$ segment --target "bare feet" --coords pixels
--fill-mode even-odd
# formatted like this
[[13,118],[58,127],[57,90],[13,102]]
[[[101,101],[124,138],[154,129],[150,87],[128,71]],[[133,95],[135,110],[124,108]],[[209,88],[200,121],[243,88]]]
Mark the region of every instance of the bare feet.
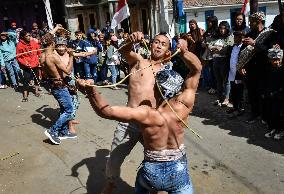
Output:
[[72,120],[72,124],[79,124],[81,123],[77,120]]
[[75,134],[76,132],[76,130],[73,123],[73,119],[71,122],[70,120],[68,124],[69,126],[69,132]]
[[116,187],[114,183],[112,182],[107,182],[102,191],[101,194],[110,194],[114,191],[112,190],[116,188]]

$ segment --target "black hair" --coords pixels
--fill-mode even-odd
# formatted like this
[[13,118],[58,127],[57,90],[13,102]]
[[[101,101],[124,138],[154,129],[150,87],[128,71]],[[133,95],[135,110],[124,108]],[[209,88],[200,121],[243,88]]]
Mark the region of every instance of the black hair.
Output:
[[210,34],[211,36],[215,36],[218,31],[218,18],[215,16],[210,16],[206,18],[206,23],[211,22],[212,24],[212,28],[209,29],[209,27],[204,34],[204,37],[206,37]]
[[[154,36],[154,40],[156,36],[161,35],[166,36],[164,37],[170,38],[168,37],[169,35],[167,32],[163,31],[159,33]],[[172,44],[171,46],[171,41],[169,38],[169,50],[171,50]]]
[[194,41],[198,42],[202,42],[202,37],[199,26],[198,25],[196,20],[193,19],[189,21],[189,25],[190,23],[194,23],[196,25],[196,29],[192,31],[189,32],[189,33],[192,37]]
[[[244,30],[246,27],[246,21],[244,13],[239,12],[237,13],[236,14],[233,21],[232,28],[234,31],[240,30]],[[240,29],[237,29],[236,20],[237,17],[241,15],[243,17],[243,21],[241,25]]]
[[225,26],[226,32],[226,33],[223,38],[227,38],[230,34],[230,26],[228,22],[227,21],[224,21],[220,22],[217,33],[216,34],[215,38],[221,38],[221,35],[219,30],[221,26]]
[[75,31],[75,35],[80,34],[81,34],[83,33],[79,30],[77,31]]
[[[10,40],[10,39],[8,35],[6,35],[6,39],[9,44]],[[3,45],[3,42],[0,38],[0,44]],[[5,31],[4,30],[4,32],[5,32]]]
[[124,29],[122,28],[121,28],[117,30],[118,35],[120,33],[124,33]]
[[23,30],[21,31],[20,32],[19,37],[21,38],[19,39],[24,39],[24,37],[28,34],[30,33],[24,30]]

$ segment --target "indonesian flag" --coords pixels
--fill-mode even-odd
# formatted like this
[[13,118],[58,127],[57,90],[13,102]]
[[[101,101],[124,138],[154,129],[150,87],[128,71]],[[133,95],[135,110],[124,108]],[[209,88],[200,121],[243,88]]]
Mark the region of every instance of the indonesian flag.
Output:
[[241,12],[242,13],[246,15],[248,15],[250,11],[250,5],[249,0],[244,0],[244,3],[242,7]]
[[120,23],[125,19],[130,16],[130,14],[127,2],[126,1],[128,0],[119,0],[118,5],[118,7],[115,14],[114,14],[111,24],[111,29],[113,29]]

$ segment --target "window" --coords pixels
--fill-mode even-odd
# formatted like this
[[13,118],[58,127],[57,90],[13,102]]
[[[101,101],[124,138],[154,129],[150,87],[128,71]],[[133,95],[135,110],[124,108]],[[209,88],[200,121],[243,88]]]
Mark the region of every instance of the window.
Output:
[[[265,16],[266,14],[266,6],[262,6],[264,7],[259,7],[259,11],[264,12]],[[264,26],[266,21],[266,19],[264,22]]]
[[89,14],[90,27],[94,28],[95,27],[95,23],[94,14],[92,13],[93,14]]
[[259,7],[259,11],[264,12],[265,16],[266,14],[266,6],[262,6],[264,7]]
[[79,24],[79,30],[85,33],[84,26],[83,16],[84,15],[81,14],[77,15]]
[[[205,13],[205,24],[206,23],[206,21],[209,16],[214,16],[214,10],[206,10]],[[207,24],[204,25],[206,25],[205,28],[206,26],[206,31],[207,29]]]

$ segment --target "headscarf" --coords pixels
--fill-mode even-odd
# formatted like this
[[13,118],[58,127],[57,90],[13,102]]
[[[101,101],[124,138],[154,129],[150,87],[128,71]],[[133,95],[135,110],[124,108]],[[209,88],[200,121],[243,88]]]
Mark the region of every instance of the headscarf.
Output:
[[183,84],[184,80],[177,72],[173,70],[168,66],[165,67],[165,68],[157,72],[156,77],[156,79],[158,86],[161,90],[163,94],[164,99],[168,99],[171,98],[180,92],[182,84]]
[[265,21],[266,17],[264,12],[257,12],[249,16],[250,18],[259,20],[264,21]]
[[277,49],[271,48],[273,49],[269,49],[268,52],[268,58],[273,59],[283,59],[283,50],[281,49]]

